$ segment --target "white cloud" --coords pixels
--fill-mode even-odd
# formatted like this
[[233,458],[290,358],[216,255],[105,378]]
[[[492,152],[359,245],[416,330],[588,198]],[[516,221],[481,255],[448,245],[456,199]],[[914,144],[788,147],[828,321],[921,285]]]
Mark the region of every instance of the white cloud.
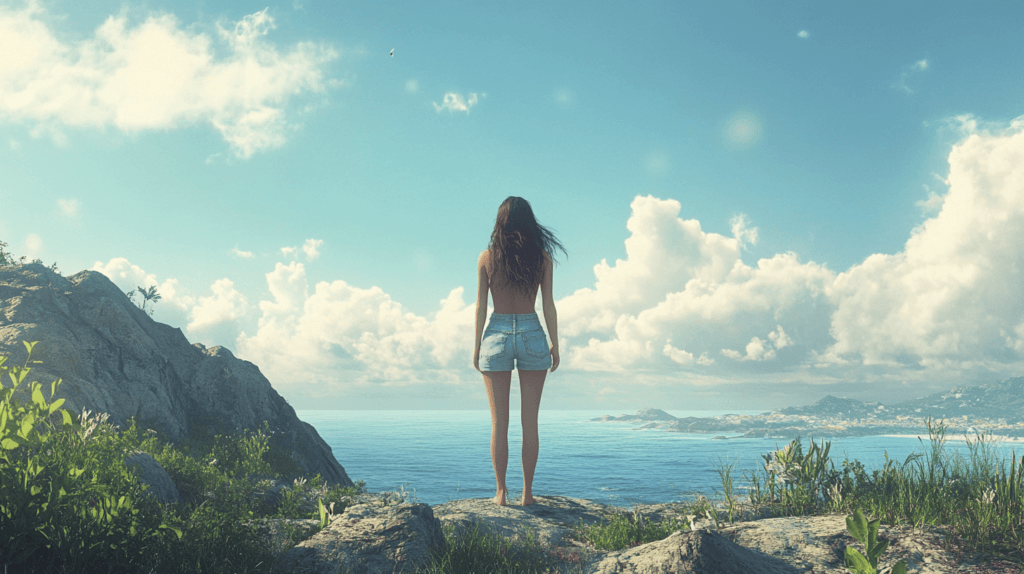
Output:
[[807,30],[800,30],[797,34],[797,36],[803,39],[809,38],[810,34]]
[[[781,326],[777,326],[777,330],[768,334],[768,341],[764,341],[755,335],[745,347],[746,355],[744,356],[740,352],[730,349],[721,349],[721,353],[727,357],[734,360],[751,361],[769,361],[776,358],[776,349],[780,349],[792,345],[793,341],[787,336]],[[765,344],[769,344],[775,348],[773,349]]]
[[296,256],[300,250],[306,255],[307,260],[313,260],[318,258],[320,254],[319,247],[323,244],[323,240],[313,239],[307,239],[301,247],[283,247],[280,249],[283,255],[288,256],[295,254]]
[[[250,336],[243,332],[238,339],[239,354],[258,364],[271,380],[284,380],[295,383],[316,383],[314,394],[327,397],[350,384],[382,383],[386,385],[400,385],[429,381],[456,381],[459,377],[450,367],[466,367],[466,343],[471,337],[473,309],[462,302],[462,288],[453,289],[432,322],[402,311],[402,307],[378,288],[361,289],[340,281],[318,283],[313,294],[309,295],[304,266],[294,261],[288,267],[280,263],[266,277],[273,301],[260,301],[261,312],[257,334]],[[336,376],[343,371],[347,374],[343,382]]]
[[230,252],[238,256],[246,259],[250,259],[254,258],[254,254],[249,251],[242,251],[237,248],[233,248]]
[[418,81],[414,79],[411,79],[406,82],[405,88],[407,93],[415,93],[418,91],[419,87]]
[[828,295],[837,307],[831,326],[835,341],[822,360],[863,359],[865,364],[889,365],[912,364],[928,367],[952,369],[1019,361],[1019,355],[1007,354],[1003,346],[1016,350],[1016,339],[1009,335],[1024,319],[1024,293],[1020,289],[1024,267],[1024,171],[1024,116],[1013,121],[1009,128],[993,133],[986,131],[973,133],[953,149],[949,157],[948,193],[942,198],[940,212],[917,228],[906,243],[904,251],[892,255],[876,253],[838,276]]
[[16,151],[20,150],[21,146],[20,142],[12,138],[12,139],[9,140],[9,147],[12,151]]
[[57,202],[60,209],[64,214],[70,217],[74,217],[78,215],[79,210],[81,206],[80,202],[74,198],[66,200],[62,199]]
[[[716,363],[709,355],[725,349],[725,357],[733,356],[729,348],[751,342],[751,332],[770,333],[774,328],[778,348],[793,346],[791,355],[764,368],[774,371],[787,368],[810,356],[810,349],[824,350],[828,343],[829,304],[823,290],[834,279],[834,273],[814,263],[801,264],[792,252],[758,261],[756,269],[746,266],[740,258],[742,245],[756,241],[756,228],[750,228],[745,215],[732,218],[733,238],[702,231],[699,221],[678,219],[681,206],[676,200],[662,200],[647,196],[634,199],[627,227],[632,234],[626,241],[627,258],[610,267],[603,261],[595,268],[596,288],[581,289],[557,302],[563,363],[572,370],[624,372],[636,369],[668,370],[693,363],[703,369]],[[799,332],[804,340],[789,338],[788,332]],[[765,358],[752,348],[751,358]],[[727,363],[717,369],[730,369]]]
[[[459,93],[450,92],[445,94],[442,105],[433,102],[436,112],[446,109],[451,112],[458,111],[468,112],[470,108],[478,103],[478,97],[476,93],[470,93],[468,97],[464,99]],[[485,97],[487,94],[480,94],[480,97]]]
[[676,363],[685,366],[692,365],[694,362],[694,355],[682,349],[678,349],[672,346],[669,340],[662,349],[662,353]]
[[570,91],[566,89],[557,89],[554,95],[556,102],[562,105],[568,105],[572,103],[575,99],[574,94]]
[[205,331],[222,323],[235,321],[245,315],[248,307],[246,298],[234,288],[234,283],[226,277],[217,281],[211,286],[212,296],[204,297],[199,297],[198,302],[191,310],[190,315],[192,319],[186,328],[191,332]]
[[264,38],[275,24],[265,10],[247,16],[227,28],[216,25],[219,42],[192,26],[181,27],[173,14],[152,15],[132,26],[125,10],[102,23],[92,36],[79,41],[60,39],[47,22],[49,16],[34,1],[22,10],[0,9],[0,52],[6,55],[0,62],[0,116],[32,125],[32,137],[50,136],[57,145],[68,145],[62,126],[103,129],[109,125],[125,132],[176,129],[202,122],[213,126],[229,144],[235,156],[246,158],[259,151],[283,145],[289,128],[288,103],[294,96],[325,91],[325,65],[339,56],[331,46],[300,41],[284,53]]
[[749,221],[745,214],[740,214],[733,217],[730,221],[731,229],[733,235],[739,242],[742,247],[746,242],[752,245],[756,245],[758,238],[758,232],[757,228],[748,228]]
[[312,260],[318,258],[320,254],[318,248],[323,244],[323,240],[307,239],[302,248],[303,251],[306,255],[308,260]]
[[922,71],[928,69],[928,62],[926,58],[915,63],[912,67],[912,69]]

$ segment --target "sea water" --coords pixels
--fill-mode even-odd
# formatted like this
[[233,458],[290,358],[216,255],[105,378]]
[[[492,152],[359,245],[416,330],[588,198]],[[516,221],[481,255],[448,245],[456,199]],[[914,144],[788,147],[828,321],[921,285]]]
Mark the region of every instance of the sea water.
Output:
[[[604,415],[626,415],[614,411],[540,410],[538,427],[540,448],[533,484],[533,495],[562,495],[627,508],[635,503],[646,504],[691,501],[699,494],[721,501],[723,488],[721,474],[729,465],[734,494],[747,495],[755,471],[763,488],[765,477],[763,455],[788,446],[790,439],[743,438],[736,433],[697,434],[670,432],[660,429],[638,429],[643,423],[591,421]],[[353,481],[365,481],[368,492],[405,491],[416,496],[414,501],[435,505],[458,499],[494,497],[496,485],[490,452],[491,424],[488,410],[403,410],[355,411],[297,410],[298,417],[316,428]],[[918,461],[926,467],[933,448],[925,430],[924,438],[884,436],[825,438],[831,444],[829,459],[841,472],[843,459],[860,460],[868,474],[885,466],[885,454],[899,466],[914,452],[925,455]],[[522,483],[520,412],[511,410],[508,434],[509,453],[505,482],[511,496],[521,496]],[[1018,459],[1024,454],[1024,444],[1007,441],[990,445],[990,452],[1006,471],[1014,448]],[[959,456],[969,465],[970,451],[962,435],[946,433],[943,451],[945,457]],[[712,417],[726,414],[757,415],[759,411],[665,411],[676,417]],[[810,438],[820,445],[819,437],[802,438],[803,453],[809,450]],[[738,437],[723,440],[714,436]]]

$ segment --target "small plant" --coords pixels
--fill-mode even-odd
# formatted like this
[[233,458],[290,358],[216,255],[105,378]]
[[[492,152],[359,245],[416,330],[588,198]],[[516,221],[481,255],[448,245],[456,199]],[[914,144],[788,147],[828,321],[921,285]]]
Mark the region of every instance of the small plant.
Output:
[[[845,567],[857,574],[876,574],[879,557],[889,545],[888,541],[879,542],[877,538],[880,519],[867,522],[862,512],[858,508],[853,515],[846,517],[847,528],[857,541],[865,546],[866,558],[857,550],[848,546],[845,551]],[[901,560],[892,567],[891,574],[906,574],[907,570],[906,562]]]
[[[140,286],[135,290],[130,290],[125,293],[131,302],[139,306],[135,299],[136,292],[137,293],[142,296],[143,300],[140,308],[144,311],[146,311],[146,303],[150,301],[156,302],[163,298],[156,291],[156,286],[150,286],[147,290]],[[151,317],[154,312],[152,308],[147,312]]]
[[[156,286],[151,286],[147,289],[143,289],[140,285],[137,290],[143,298],[143,303],[142,308],[144,312],[146,310],[145,306],[148,301],[153,301],[155,306],[155,302],[159,301],[162,297],[156,291]],[[152,315],[152,308],[149,313]]]

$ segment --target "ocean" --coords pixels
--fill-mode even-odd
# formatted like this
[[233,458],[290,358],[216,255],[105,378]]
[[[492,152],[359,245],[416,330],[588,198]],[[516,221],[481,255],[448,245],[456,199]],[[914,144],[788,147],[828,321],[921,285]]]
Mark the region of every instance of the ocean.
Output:
[[[746,495],[755,470],[764,486],[763,455],[784,447],[791,441],[780,439],[741,438],[712,440],[713,435],[668,432],[660,429],[638,429],[641,423],[590,421],[604,415],[636,414],[606,411],[542,410],[538,422],[540,448],[533,486],[534,495],[556,495],[585,499],[627,509],[635,503],[647,504],[691,501],[698,494],[722,501],[722,482],[718,470],[735,463],[730,473],[734,494]],[[372,411],[296,410],[298,417],[314,426],[353,481],[364,480],[368,492],[401,491],[416,495],[416,501],[434,505],[465,498],[489,498],[495,496],[495,479],[490,454],[490,411],[388,410]],[[927,437],[880,436],[832,438],[829,459],[840,472],[844,458],[861,461],[868,472],[885,467],[884,452],[899,465],[913,452],[926,455],[918,461],[926,465],[932,446]],[[511,411],[508,433],[509,453],[506,483],[511,498],[522,495],[521,436],[519,411]],[[990,447],[995,459],[1006,459],[1001,468],[1006,470],[1014,448],[1019,459],[1024,452],[1024,443],[1006,441]],[[967,463],[971,454],[963,435],[946,435],[945,456],[960,454]],[[757,415],[759,411],[678,411],[665,411],[676,417],[709,417],[730,414]],[[805,455],[809,449],[810,438],[801,439]]]

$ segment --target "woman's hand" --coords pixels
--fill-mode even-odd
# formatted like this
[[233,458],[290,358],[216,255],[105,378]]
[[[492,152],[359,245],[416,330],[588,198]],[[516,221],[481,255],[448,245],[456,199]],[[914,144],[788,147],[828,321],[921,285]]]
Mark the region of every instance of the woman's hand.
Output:
[[476,370],[480,371],[479,366],[479,357],[480,349],[476,347],[474,354],[473,364],[476,369]]
[[552,347],[550,352],[552,359],[552,363],[551,372],[555,371],[559,364],[559,352],[557,347]]

